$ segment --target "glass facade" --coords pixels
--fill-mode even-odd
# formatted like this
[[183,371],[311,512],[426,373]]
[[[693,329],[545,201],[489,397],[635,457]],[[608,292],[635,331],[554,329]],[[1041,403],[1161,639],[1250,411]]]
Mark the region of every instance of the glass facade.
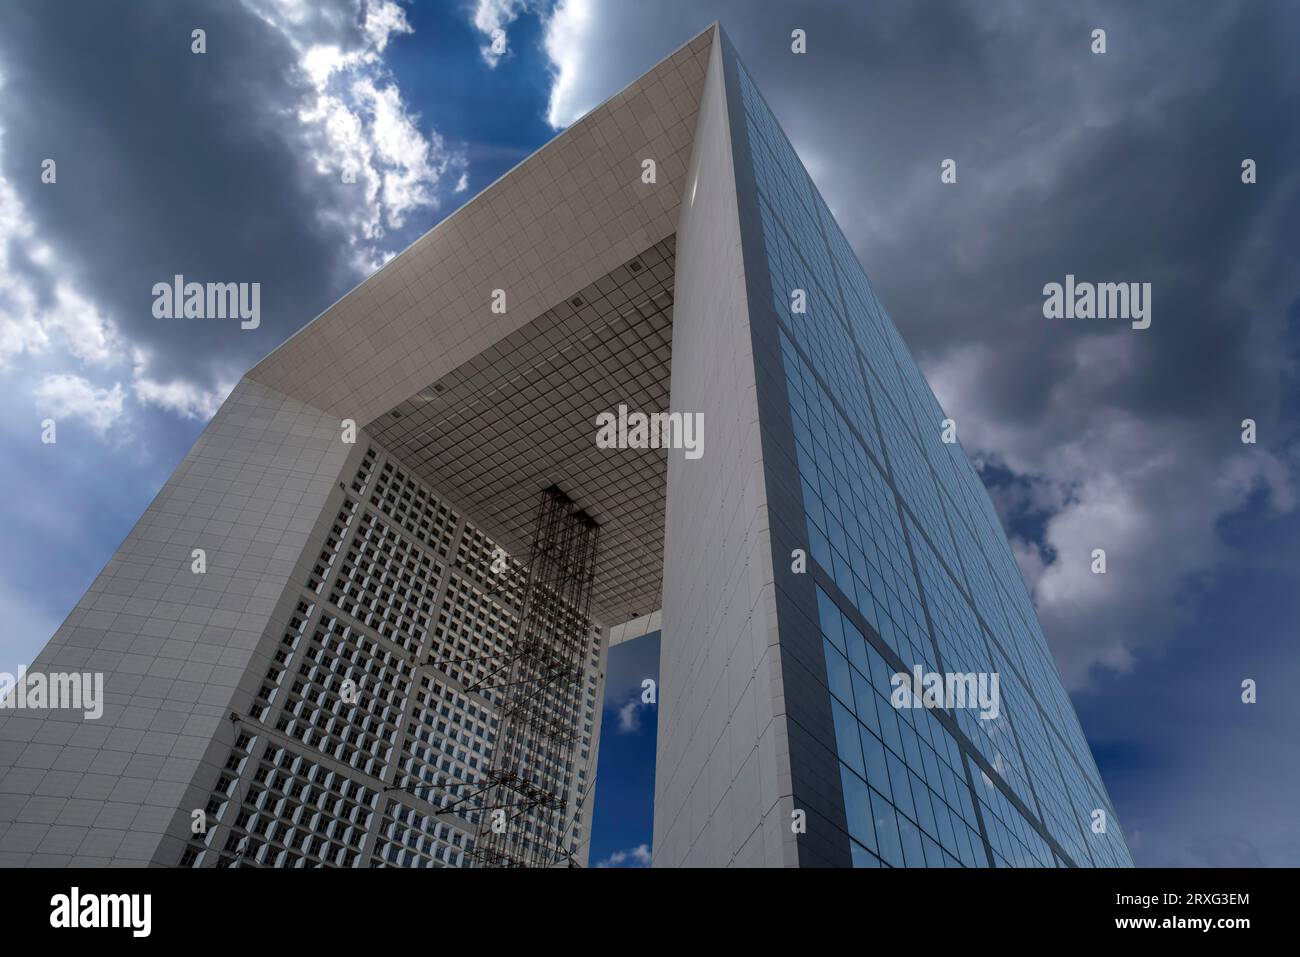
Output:
[[[875,294],[853,251],[749,76],[732,53],[732,105],[737,167],[749,164],[780,349],[825,661],[826,691],[830,704],[851,859],[855,866],[1129,866],[1132,861],[992,503],[960,445],[942,442],[943,412]],[[895,708],[891,702],[891,676],[919,665],[927,672],[999,675],[999,713],[989,720],[972,708]],[[766,312],[750,305],[755,323]],[[1095,829],[1103,811],[1105,831]]]

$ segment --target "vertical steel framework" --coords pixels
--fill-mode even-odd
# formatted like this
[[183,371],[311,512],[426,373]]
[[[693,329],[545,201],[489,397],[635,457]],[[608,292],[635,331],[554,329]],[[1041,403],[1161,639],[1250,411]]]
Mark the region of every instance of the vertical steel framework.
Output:
[[503,678],[497,735],[490,768],[480,780],[482,787],[478,834],[469,856],[481,867],[546,867],[566,863],[572,854],[570,807],[576,770],[574,758],[580,725],[586,658],[591,654],[592,625],[589,613],[600,526],[558,489],[552,486],[543,493],[536,520],[518,632],[500,671]]

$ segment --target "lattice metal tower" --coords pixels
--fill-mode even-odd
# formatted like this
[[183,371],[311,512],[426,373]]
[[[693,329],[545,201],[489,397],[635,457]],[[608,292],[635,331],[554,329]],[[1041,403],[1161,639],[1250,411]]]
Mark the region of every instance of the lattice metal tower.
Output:
[[555,486],[544,491],[535,523],[519,630],[509,652],[475,690],[496,690],[500,696],[500,724],[490,767],[481,780],[485,801],[480,807],[478,837],[470,857],[484,867],[547,867],[569,860],[570,803],[575,771],[575,739],[581,716],[582,687],[592,628],[590,610],[600,526]]

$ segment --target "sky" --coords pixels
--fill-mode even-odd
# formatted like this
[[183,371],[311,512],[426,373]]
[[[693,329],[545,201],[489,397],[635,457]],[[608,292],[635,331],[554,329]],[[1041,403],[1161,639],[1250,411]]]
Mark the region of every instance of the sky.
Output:
[[649,867],[652,845],[660,638],[657,631],[611,646],[608,655],[589,857],[591,867]]
[[[1006,0],[846,3],[757,0],[482,0],[406,4],[384,0],[104,0],[55,4],[21,0],[0,6],[0,418],[0,459],[9,494],[0,499],[0,671],[30,662],[99,571],[243,371],[502,173],[716,19],[722,23],[843,227],[992,493],[1137,861],[1143,865],[1300,864],[1298,664],[1300,409],[1300,57],[1300,6],[1280,0],[1041,4]],[[150,288],[176,274],[262,283],[259,328],[155,320]],[[1065,278],[1152,282],[1152,327],[1042,318],[1042,287]],[[635,865],[641,839],[629,824],[624,845],[602,847],[600,861]],[[1107,575],[1089,571],[1095,547],[1107,549]],[[1258,703],[1241,703],[1241,681],[1258,681]],[[807,31],[807,54],[790,53],[793,29]],[[957,183],[940,182],[940,162],[957,160]],[[43,419],[58,421],[57,443],[40,442]],[[1256,160],[1257,183],[1241,183],[1242,159]],[[1256,421],[1258,443],[1241,443],[1244,418]],[[205,30],[206,53],[192,53],[192,30]],[[1089,49],[1096,28],[1106,30],[1106,53]],[[55,159],[55,183],[41,182],[44,160]]]

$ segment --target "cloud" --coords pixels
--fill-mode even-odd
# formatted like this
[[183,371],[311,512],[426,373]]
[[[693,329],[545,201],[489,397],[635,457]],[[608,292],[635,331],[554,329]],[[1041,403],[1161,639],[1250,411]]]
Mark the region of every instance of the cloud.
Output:
[[[707,27],[719,12],[737,11],[730,23],[751,16],[751,9],[743,4],[635,4],[604,5],[588,0],[560,0],[543,19],[543,46],[551,65],[552,81],[546,114],[548,125],[557,130],[568,126],[654,66],[660,60]],[[778,9],[777,14],[784,18],[786,11]]]
[[76,359],[99,365],[110,365],[120,361],[124,354],[124,345],[115,327],[93,303],[63,282],[55,284],[55,300],[53,306],[42,318],[46,327],[61,334],[69,352]]
[[148,354],[144,350],[136,349],[132,374],[132,393],[140,403],[170,412],[183,418],[205,422],[214,414],[237,384],[237,377],[231,376],[218,383],[214,388],[206,389],[194,382],[178,378],[163,382],[150,377],[148,373]]
[[[510,53],[505,29],[523,14],[534,14],[541,24],[542,47],[550,63],[551,83],[545,117],[551,129],[562,130],[630,82],[690,36],[707,25],[707,20],[694,27],[686,25],[700,18],[686,7],[670,4],[628,4],[617,7],[603,7],[592,0],[477,0],[472,15],[473,25],[489,42],[479,50],[485,62],[493,69]],[[494,51],[491,41],[496,31],[501,31],[499,49]]]
[[619,722],[617,730],[622,734],[636,733],[640,728],[640,715],[641,701],[639,697],[633,697],[617,710]]
[[[63,277],[50,246],[40,238],[31,215],[8,179],[0,174],[0,364],[24,355],[43,355],[59,349],[80,362],[109,366],[124,356],[124,343],[110,320]],[[0,164],[4,159],[4,137],[0,130]],[[32,273],[40,274],[37,282],[30,278]]]
[[81,419],[101,435],[123,419],[125,394],[121,384],[115,384],[110,388],[97,388],[84,378],[72,374],[60,373],[45,376],[35,390],[34,396],[38,409],[43,416],[49,416],[57,422],[62,419]]
[[598,868],[636,867],[649,867],[651,863],[651,852],[648,844],[642,844],[628,850],[621,850],[613,852],[610,856],[602,860],[595,865]]
[[596,20],[590,0],[560,0],[545,26],[543,45],[554,70],[546,117],[551,128],[560,129],[569,125],[601,102],[603,98],[585,81],[592,71],[591,59],[599,54],[598,31],[603,30],[603,25]]
[[[41,413],[57,419],[82,419],[101,437],[129,418],[128,395],[133,395],[138,401],[190,419],[207,420],[233,388],[233,378],[210,390],[178,377],[163,384],[147,376],[147,351],[130,347],[114,322],[90,299],[59,273],[57,257],[42,238],[8,180],[0,175],[0,364],[25,360],[35,368],[91,367],[113,379],[132,355],[131,393],[118,381],[100,386],[80,373],[46,371],[31,393]],[[25,262],[26,269],[6,269],[11,260]],[[12,386],[28,381],[22,376],[12,379]]]
[[[1091,6],[1045,17],[1031,7],[955,2],[931,9],[894,1],[860,7],[811,2],[796,18],[775,1],[694,5],[689,20],[676,7],[656,6],[652,15],[684,36],[720,18],[867,268],[880,295],[975,461],[1011,471],[1010,484],[995,491],[1054,650],[1072,686],[1167,650],[1202,581],[1235,557],[1220,535],[1222,521],[1246,507],[1293,508],[1299,460],[1281,410],[1287,382],[1295,382],[1297,356],[1281,342],[1300,283],[1293,225],[1300,217],[1299,139],[1295,127],[1269,120],[1297,109],[1297,67],[1279,38],[1297,29],[1297,11],[1282,5],[1205,5],[1170,29],[1172,5],[1104,6],[1110,53],[1095,57],[1087,47],[1097,13]],[[672,48],[638,5],[597,7],[583,16],[560,5],[547,27],[548,51],[556,67],[548,119],[558,127],[611,94]],[[1070,273],[1085,279],[1152,282],[1154,326],[1146,331],[1042,318],[1042,286]],[[1239,157],[1225,149],[1272,157],[1272,181],[1247,188],[1240,183]],[[810,52],[791,56],[783,33],[770,23],[806,28]],[[1256,447],[1241,446],[1238,422],[1249,415],[1267,436]],[[1087,566],[1092,548],[1107,549],[1109,574],[1094,577]],[[958,159],[958,184],[940,183],[940,161]]]
[[[928,376],[946,410],[960,409],[960,440],[987,462],[1020,478],[1019,490],[994,498],[1014,528],[1023,514],[1040,515],[1043,529],[1032,540],[1013,533],[1012,545],[1067,684],[1080,687],[1097,665],[1122,673],[1132,669],[1137,654],[1162,651],[1193,609],[1186,591],[1195,580],[1231,557],[1217,532],[1220,520],[1261,496],[1278,511],[1290,511],[1295,499],[1293,467],[1266,449],[1241,446],[1235,423],[1224,417],[1217,435],[1198,423],[1132,412],[1108,400],[1105,393],[1125,371],[1118,355],[1104,371],[1088,355],[1126,345],[1124,332],[1081,340],[1072,350],[1073,364],[1044,395],[1034,422],[1010,425],[989,406],[986,384],[1009,372],[995,350],[976,346],[955,350],[927,367]],[[1106,551],[1106,574],[1092,572],[1094,548]]]
[[[9,181],[0,174],[0,364],[15,356],[42,351],[49,345],[50,335],[42,318],[33,290],[15,270],[14,260],[25,252],[36,248],[32,240],[34,231],[28,214]],[[0,163],[3,159],[4,137],[0,130]],[[0,84],[0,96],[4,88]]]
[[505,28],[517,19],[520,13],[530,6],[528,0],[477,0],[474,7],[472,21],[474,26],[486,37],[488,42],[480,48],[480,54],[489,67],[495,68],[509,52],[508,36]]
[[542,28],[542,47],[549,60],[552,80],[546,113],[546,121],[555,131],[566,127],[599,103],[612,90],[603,92],[605,80],[599,68],[600,47],[608,45],[607,22],[597,17],[592,0],[477,0],[473,9],[472,24],[488,41],[479,51],[489,67],[496,68],[510,52],[506,28],[524,13],[536,13]]
[[[439,207],[441,193],[468,189],[466,160],[411,110],[384,58],[394,39],[412,32],[403,7],[389,0],[344,0],[310,5],[289,0],[249,0],[241,5],[202,4],[188,12],[111,3],[87,6],[68,22],[52,22],[48,11],[0,12],[0,51],[6,95],[0,99],[0,363],[10,371],[11,399],[29,400],[38,382],[41,400],[79,411],[101,436],[150,410],[200,423],[210,417],[242,372],[362,276],[371,272],[424,230],[418,219]],[[178,272],[199,280],[261,282],[264,323],[252,334],[229,324],[155,320],[149,311],[150,289]],[[179,29],[185,43],[159,43],[144,73],[111,57],[132,36],[167,37]],[[208,29],[208,54],[194,56],[187,45],[191,19]],[[99,78],[90,89],[69,72],[48,68],[75,58]],[[57,157],[57,182],[41,183],[38,175],[42,157]],[[155,117],[171,117],[168,136],[158,137]]]
[[396,80],[384,61],[384,52],[395,37],[413,32],[404,10],[391,0],[357,0],[353,20],[343,15],[347,5],[329,5],[309,11],[291,0],[245,0],[245,4],[287,41],[297,58],[293,70],[306,85],[294,111],[300,126],[292,135],[303,142],[312,167],[318,174],[331,176],[340,187],[330,192],[330,202],[319,210],[321,218],[349,230],[357,273],[369,275],[402,248],[384,242],[389,231],[403,227],[413,212],[438,208],[438,186],[448,171],[460,171],[465,164],[464,156],[448,148],[436,130],[421,132],[419,116],[409,110]]

